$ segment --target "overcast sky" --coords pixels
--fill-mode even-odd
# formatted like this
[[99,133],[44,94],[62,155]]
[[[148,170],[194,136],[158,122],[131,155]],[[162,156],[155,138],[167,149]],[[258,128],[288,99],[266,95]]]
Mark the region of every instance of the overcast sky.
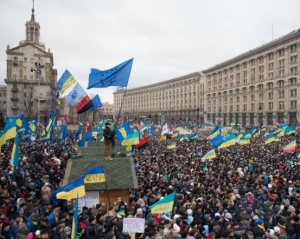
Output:
[[[35,16],[41,27],[41,40],[54,54],[54,66],[58,71],[58,79],[66,68],[79,80],[86,89],[90,68],[105,70],[134,57],[133,65],[128,87],[133,88],[167,80],[205,69],[272,40],[272,24],[274,31],[274,39],[300,28],[300,0],[254,0],[250,1],[236,0],[147,0],[35,0]],[[25,22],[30,20],[32,4],[32,0],[0,0],[1,17],[0,26],[1,35],[0,40],[0,84],[5,84],[6,72],[6,48],[9,43],[11,48],[17,46],[20,40],[25,40]],[[113,103],[113,92],[115,87],[104,89],[90,89],[88,93],[97,93],[103,102]]]

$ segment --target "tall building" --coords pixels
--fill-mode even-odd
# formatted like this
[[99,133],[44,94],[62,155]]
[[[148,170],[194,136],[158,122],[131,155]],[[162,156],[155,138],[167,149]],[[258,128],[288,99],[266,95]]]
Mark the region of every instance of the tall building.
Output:
[[55,108],[55,92],[57,76],[57,70],[53,68],[54,64],[53,54],[51,53],[50,49],[46,50],[44,43],[40,42],[40,27],[39,23],[35,21],[34,6],[32,10],[31,20],[26,22],[25,27],[25,40],[20,41],[17,47],[12,48],[8,45],[6,52],[7,56],[7,75],[5,81],[7,83],[6,104],[7,116],[25,114],[28,119],[37,118],[39,116],[41,121],[43,121],[45,116]]
[[[173,123],[183,121],[188,121],[197,123],[199,122],[203,122],[204,96],[204,85],[200,79],[204,79],[202,73],[196,72],[191,74],[166,81],[141,87],[124,90],[117,90],[114,94],[115,117],[123,118],[126,120],[131,120],[141,118],[148,118],[156,124],[166,121]],[[125,96],[124,101],[123,96]]]
[[299,73],[300,66],[299,63],[300,29],[299,29],[261,46],[219,64],[206,70],[202,71],[205,75],[205,104],[204,108],[205,120],[212,123],[216,123],[217,119],[222,120],[226,126],[231,122],[241,123],[243,125],[268,125],[278,122],[287,122],[295,126],[300,116],[300,94],[299,86],[300,82]]
[[4,114],[2,115],[6,116],[6,102],[7,98],[6,95],[7,87],[4,85],[0,85],[0,111]]

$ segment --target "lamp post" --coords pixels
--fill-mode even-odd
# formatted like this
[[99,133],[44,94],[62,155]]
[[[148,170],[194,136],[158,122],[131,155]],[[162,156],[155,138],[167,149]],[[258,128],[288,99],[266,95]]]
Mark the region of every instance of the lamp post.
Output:
[[[31,69],[31,72],[35,72],[34,71],[37,73],[38,85],[38,93],[40,90],[40,79],[39,75],[40,76],[42,72],[42,70],[44,67],[44,65],[41,65],[40,60],[39,58],[39,62],[35,62],[35,66],[36,66],[35,68]],[[38,126],[40,123],[40,94],[39,96],[40,92],[38,95]]]

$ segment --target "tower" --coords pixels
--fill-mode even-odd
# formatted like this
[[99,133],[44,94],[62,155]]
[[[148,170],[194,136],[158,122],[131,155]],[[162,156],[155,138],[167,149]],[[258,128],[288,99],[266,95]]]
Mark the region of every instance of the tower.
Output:
[[25,40],[21,40],[18,46],[12,48],[8,46],[6,51],[7,57],[7,73],[5,81],[7,85],[7,94],[6,108],[7,116],[10,116],[24,114],[29,119],[35,119],[40,118],[41,122],[52,111],[56,108],[55,94],[57,75],[57,71],[54,67],[53,53],[51,53],[50,49],[46,50],[45,44],[40,41],[40,25],[35,19],[35,14],[34,3],[30,20],[25,22]]

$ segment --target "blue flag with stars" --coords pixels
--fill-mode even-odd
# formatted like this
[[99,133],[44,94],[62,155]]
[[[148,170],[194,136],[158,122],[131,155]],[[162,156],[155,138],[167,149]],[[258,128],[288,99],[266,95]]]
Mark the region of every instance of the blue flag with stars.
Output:
[[86,89],[97,88],[106,88],[110,86],[118,86],[127,87],[131,71],[133,60],[133,58],[120,64],[108,70],[103,71],[96,69],[92,68],[90,73],[89,76],[88,88]]

